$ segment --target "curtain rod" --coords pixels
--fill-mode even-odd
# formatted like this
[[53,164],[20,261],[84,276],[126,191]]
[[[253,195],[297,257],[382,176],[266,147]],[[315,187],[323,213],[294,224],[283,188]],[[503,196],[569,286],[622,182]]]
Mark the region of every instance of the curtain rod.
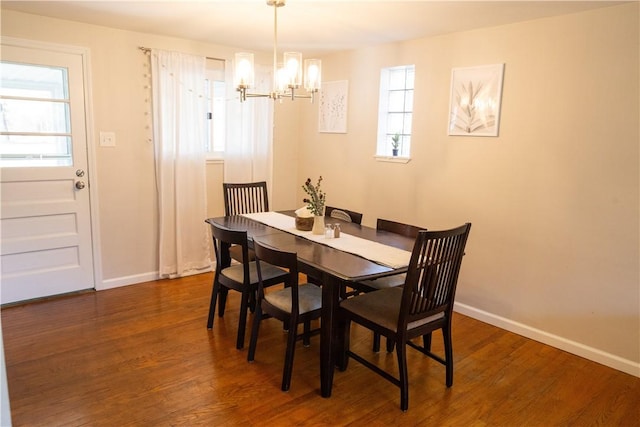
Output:
[[[146,54],[150,52],[151,50],[151,48],[141,46],[137,47]],[[206,56],[205,58],[211,60],[221,61],[225,61],[225,59],[219,58],[210,57]]]

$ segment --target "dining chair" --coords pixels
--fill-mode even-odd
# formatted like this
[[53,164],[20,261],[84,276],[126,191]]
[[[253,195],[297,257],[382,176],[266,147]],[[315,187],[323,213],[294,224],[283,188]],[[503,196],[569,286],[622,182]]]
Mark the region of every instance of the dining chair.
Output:
[[[343,371],[347,368],[349,357],[357,361],[400,388],[400,407],[404,412],[408,409],[409,393],[406,351],[408,345],[446,366],[446,386],[451,387],[453,383],[453,356],[451,330],[451,324],[456,287],[462,260],[471,225],[467,223],[454,229],[442,231],[420,231],[414,245],[405,283],[402,287],[393,287],[363,294],[341,301],[338,310],[338,368]],[[369,360],[355,353],[349,348],[350,322],[355,322],[394,341],[398,363],[398,375],[394,376]],[[431,352],[432,331],[442,330],[444,345],[444,357]],[[422,336],[422,346],[410,340]]]
[[[205,220],[211,227],[216,263],[207,326],[208,330],[213,328],[215,308],[218,302],[218,317],[223,317],[229,289],[241,292],[241,301],[237,336],[236,349],[244,348],[244,340],[248,307],[256,305],[255,297],[258,286],[258,278],[256,261],[251,261],[231,264],[227,248],[231,245],[235,245],[240,248],[242,259],[248,259],[248,244],[246,231],[232,230],[215,223],[212,219]],[[263,263],[261,267],[261,273],[263,288],[284,282],[287,277],[287,272],[278,267]]]
[[329,216],[329,217],[343,220],[348,222],[352,222],[357,224],[361,224],[363,215],[364,214],[353,211],[345,209],[327,206],[325,208],[325,216]]
[[[223,183],[223,191],[225,211],[225,216],[239,215],[248,213],[265,212],[269,211],[267,185],[265,181],[260,182],[240,183]],[[233,259],[242,263],[240,247],[232,246],[229,251]],[[254,260],[253,250],[250,250],[248,254],[250,262]]]
[[[353,290],[347,296],[353,296],[363,292],[371,292],[377,290],[403,285],[406,279],[406,273],[402,273],[395,275],[357,282]],[[378,218],[376,228],[378,230],[390,232],[415,239],[420,231],[427,229],[412,225],[385,219]],[[374,352],[380,351],[380,334],[374,332],[373,343],[372,348]],[[387,352],[392,352],[394,348],[394,344],[392,340],[387,340],[386,346]]]
[[[253,323],[248,354],[248,362],[254,361],[260,325],[263,320],[271,317],[281,320],[288,328],[288,333],[281,390],[289,391],[291,381],[296,342],[302,338],[304,346],[310,345],[310,336],[319,333],[320,329],[311,330],[311,321],[320,318],[322,295],[320,288],[309,284],[299,284],[297,253],[281,251],[267,246],[254,239],[254,249],[256,256],[258,279],[258,298],[256,310],[253,319]],[[289,271],[284,280],[285,288],[272,289],[265,293],[265,267],[277,266]],[[298,334],[298,324],[304,325],[302,334]]]

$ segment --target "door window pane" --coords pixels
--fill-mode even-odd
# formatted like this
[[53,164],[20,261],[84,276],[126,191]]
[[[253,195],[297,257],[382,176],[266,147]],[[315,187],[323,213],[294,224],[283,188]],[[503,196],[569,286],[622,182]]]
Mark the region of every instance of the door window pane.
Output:
[[68,166],[73,164],[72,153],[67,68],[39,66],[6,62],[0,62],[0,166],[26,167],[41,166]]
[[0,135],[0,166],[5,167],[62,166],[68,166],[72,164],[71,139],[69,136],[56,136],[34,135],[27,136],[13,135]]
[[2,99],[0,102],[0,111],[2,114],[2,122],[0,122],[0,131],[4,132],[21,133],[69,133],[69,105],[65,103],[46,101],[36,101],[13,99]]

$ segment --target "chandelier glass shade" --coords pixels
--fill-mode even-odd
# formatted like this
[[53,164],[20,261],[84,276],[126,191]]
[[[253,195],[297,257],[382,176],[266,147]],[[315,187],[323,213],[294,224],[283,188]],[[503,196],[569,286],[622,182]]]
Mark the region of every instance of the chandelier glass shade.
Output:
[[[310,59],[302,60],[302,54],[298,52],[284,52],[282,62],[278,63],[277,50],[277,8],[284,6],[286,0],[267,0],[266,4],[274,8],[274,33],[273,56],[273,81],[270,93],[254,93],[250,91],[255,85],[255,76],[254,57],[253,53],[240,52],[235,54],[234,69],[234,84],[240,95],[240,102],[246,101],[246,97],[267,97],[277,100],[288,98],[292,100],[299,98],[308,98],[313,102],[315,94],[321,89],[321,59]],[[302,87],[306,90],[306,94],[295,93]]]

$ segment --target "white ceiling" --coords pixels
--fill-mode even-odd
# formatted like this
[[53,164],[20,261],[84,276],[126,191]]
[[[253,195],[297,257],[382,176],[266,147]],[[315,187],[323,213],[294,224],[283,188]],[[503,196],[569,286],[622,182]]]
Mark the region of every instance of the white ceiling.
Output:
[[[336,51],[346,50],[384,43],[432,36],[576,12],[623,3],[614,1],[438,1],[327,0],[287,0],[286,6],[278,9],[278,38],[279,50],[285,49],[302,51],[306,57]],[[273,8],[267,5],[265,0],[240,0],[124,1],[120,0],[102,1],[2,1],[1,8],[128,30],[196,40],[257,51],[271,51],[273,44]]]

